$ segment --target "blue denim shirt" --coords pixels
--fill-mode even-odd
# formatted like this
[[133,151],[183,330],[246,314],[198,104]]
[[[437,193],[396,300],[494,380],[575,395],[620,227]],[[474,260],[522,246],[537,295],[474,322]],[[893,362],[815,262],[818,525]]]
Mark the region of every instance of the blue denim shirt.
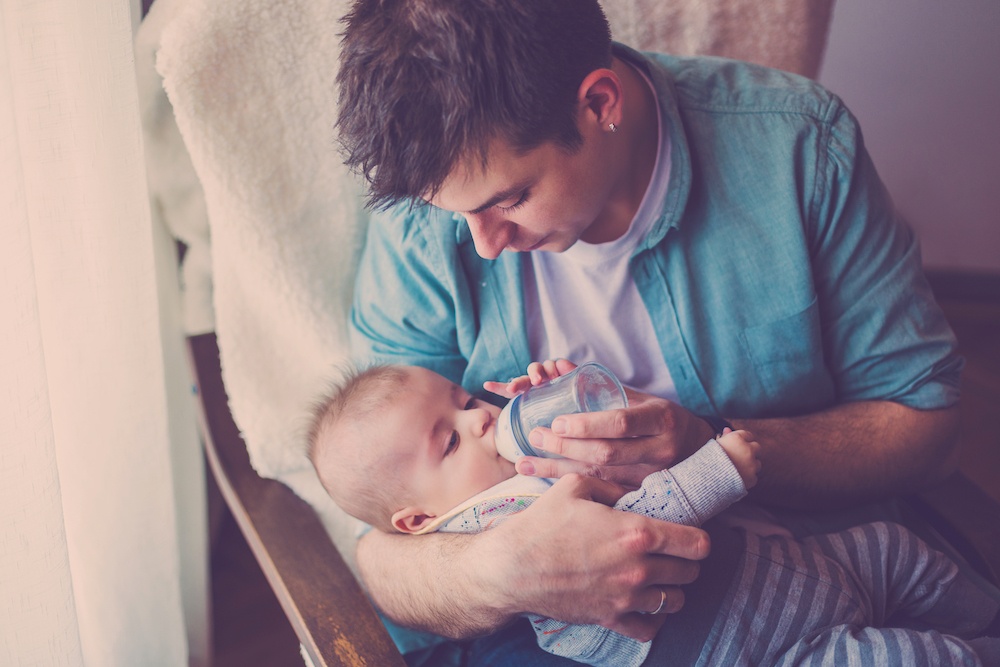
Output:
[[[923,276],[917,239],[896,212],[864,146],[856,120],[837,97],[806,78],[731,60],[642,54],[616,44],[616,54],[643,68],[653,82],[671,145],[670,183],[658,222],[630,259],[631,272],[649,312],[682,405],[696,413],[740,417],[791,416],[813,412],[844,402],[886,398],[921,410],[950,406],[958,401],[961,366],[953,335]],[[372,219],[358,276],[352,317],[352,344],[359,357],[429,367],[478,394],[484,381],[521,375],[529,362],[522,284],[525,257],[507,251],[493,261],[478,257],[463,217],[426,205],[406,202]],[[565,325],[586,328],[586,320]]]

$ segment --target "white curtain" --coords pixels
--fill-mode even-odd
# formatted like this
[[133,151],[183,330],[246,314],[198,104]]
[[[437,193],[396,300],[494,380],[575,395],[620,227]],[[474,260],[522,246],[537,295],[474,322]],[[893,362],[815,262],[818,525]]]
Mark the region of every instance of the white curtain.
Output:
[[0,0],[0,353],[0,665],[76,665],[111,666],[208,664],[209,645],[204,478],[178,316],[175,255],[170,237],[152,224],[147,199],[132,47],[135,11],[128,0]]

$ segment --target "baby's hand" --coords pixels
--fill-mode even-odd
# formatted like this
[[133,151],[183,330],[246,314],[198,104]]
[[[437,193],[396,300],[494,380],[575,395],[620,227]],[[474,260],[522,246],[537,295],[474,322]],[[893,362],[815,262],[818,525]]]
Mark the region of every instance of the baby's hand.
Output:
[[532,362],[528,367],[526,375],[511,379],[505,383],[494,381],[484,382],[484,389],[492,393],[508,398],[512,398],[528,389],[566,374],[576,368],[576,363],[563,359],[558,359],[541,362]]
[[717,441],[729,457],[743,480],[745,485],[748,490],[756,485],[758,474],[761,469],[761,463],[759,459],[760,445],[753,438],[752,433],[744,430],[733,431],[727,427],[721,436],[716,437]]

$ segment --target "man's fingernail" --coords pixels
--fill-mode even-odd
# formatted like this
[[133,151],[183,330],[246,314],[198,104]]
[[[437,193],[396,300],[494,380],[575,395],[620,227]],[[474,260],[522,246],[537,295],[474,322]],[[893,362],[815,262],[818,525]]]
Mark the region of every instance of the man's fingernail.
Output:
[[529,434],[529,442],[532,446],[540,449],[544,449],[543,440],[543,434],[536,430],[532,430]]
[[532,463],[529,461],[522,460],[517,464],[516,468],[519,473],[525,475],[530,476],[535,474],[535,469]]
[[567,429],[566,423],[563,418],[558,418],[551,424],[551,429],[554,433],[562,435],[566,433]]

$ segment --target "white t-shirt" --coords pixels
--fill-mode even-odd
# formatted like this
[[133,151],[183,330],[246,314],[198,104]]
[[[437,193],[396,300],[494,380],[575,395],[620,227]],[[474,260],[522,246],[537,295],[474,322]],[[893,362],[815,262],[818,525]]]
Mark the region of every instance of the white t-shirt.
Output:
[[629,258],[662,213],[662,203],[666,194],[670,171],[670,146],[662,141],[666,132],[659,120],[660,147],[646,193],[627,232],[612,242],[594,244],[578,241],[563,253],[533,252],[526,263],[525,280],[525,301],[529,348],[533,360],[564,358],[577,362],[596,361],[610,368],[623,384],[671,400],[677,400],[676,389],[665,362],[650,317],[629,271]]
[[[647,191],[627,232],[617,240],[602,244],[590,244],[580,240],[563,253],[533,252],[526,261],[525,280],[525,301],[529,348],[533,360],[564,358],[577,362],[596,361],[610,368],[622,383],[650,394],[677,402],[676,389],[663,357],[650,317],[628,269],[629,260],[634,250],[661,214],[670,174],[670,148],[660,116],[660,147]],[[766,510],[754,504],[738,503],[719,515],[730,525],[737,526],[758,534],[793,536]]]

